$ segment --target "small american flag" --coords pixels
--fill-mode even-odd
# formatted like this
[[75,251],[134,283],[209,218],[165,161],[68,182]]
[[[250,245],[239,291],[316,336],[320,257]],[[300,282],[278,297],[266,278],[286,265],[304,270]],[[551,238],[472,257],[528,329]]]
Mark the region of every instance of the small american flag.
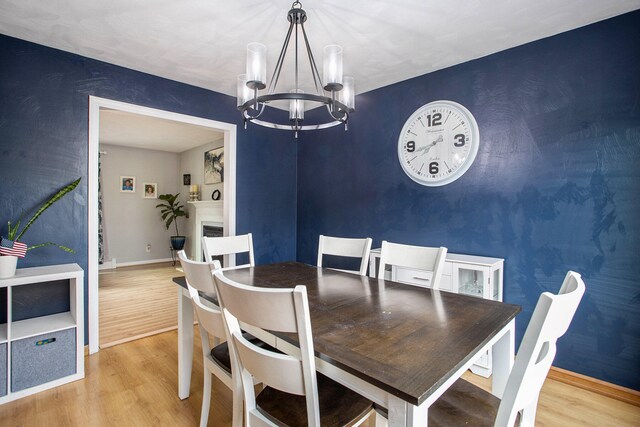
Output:
[[25,257],[27,249],[27,245],[23,243],[16,241],[12,241],[6,238],[2,237],[0,239],[0,255],[16,256],[21,258]]

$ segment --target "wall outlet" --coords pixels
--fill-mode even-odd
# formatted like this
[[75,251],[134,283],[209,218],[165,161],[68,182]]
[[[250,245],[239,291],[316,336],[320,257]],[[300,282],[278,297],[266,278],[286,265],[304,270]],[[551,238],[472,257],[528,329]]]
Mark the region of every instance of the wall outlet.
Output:
[[146,253],[150,253],[151,251],[151,244],[147,244],[146,247]]

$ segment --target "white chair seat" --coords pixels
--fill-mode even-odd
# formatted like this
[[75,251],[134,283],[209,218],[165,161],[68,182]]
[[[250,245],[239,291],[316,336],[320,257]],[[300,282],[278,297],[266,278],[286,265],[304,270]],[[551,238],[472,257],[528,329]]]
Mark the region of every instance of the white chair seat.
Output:
[[[366,419],[372,411],[372,402],[331,380],[316,373],[312,333],[306,287],[297,285],[294,289],[268,289],[244,285],[233,281],[224,276],[224,270],[217,270],[214,276],[232,358],[236,390],[244,395],[244,412],[247,426],[291,426],[356,426]],[[241,332],[240,323],[269,331],[297,334],[300,353],[296,355],[277,353],[258,347],[246,339]],[[256,397],[253,382],[256,378],[267,387]]]
[[[491,426],[495,427],[534,426],[536,410],[539,394],[555,356],[557,339],[566,333],[585,291],[585,286],[579,274],[569,270],[557,296],[546,291],[540,296],[524,336],[506,385],[502,400],[466,381],[459,379],[428,410],[428,426]],[[385,413],[376,408],[380,415]]]

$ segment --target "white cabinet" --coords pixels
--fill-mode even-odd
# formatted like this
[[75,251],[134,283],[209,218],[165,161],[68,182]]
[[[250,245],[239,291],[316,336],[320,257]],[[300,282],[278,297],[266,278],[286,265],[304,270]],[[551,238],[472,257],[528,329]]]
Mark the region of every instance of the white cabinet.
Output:
[[503,273],[504,259],[458,254],[448,254],[445,263],[450,263],[452,268],[453,292],[466,294],[499,301],[503,300],[502,289],[503,291]]
[[[504,260],[499,258],[447,253],[439,289],[445,291],[475,296],[498,301],[503,301],[503,278]],[[432,272],[405,268],[387,266],[385,273],[385,279],[422,287],[431,287],[431,276]],[[491,352],[489,351],[477,360],[470,370],[475,373],[488,378],[491,374]],[[371,249],[369,269],[370,276],[375,278],[379,267],[380,249]]]
[[[0,280],[0,403],[4,403],[84,377],[84,271],[76,264],[60,265],[17,269],[15,276]],[[68,282],[69,305],[67,311],[35,317],[24,318],[24,300],[18,296],[25,293],[25,287],[42,288],[50,284],[58,289],[62,286],[65,290]],[[66,307],[66,300],[62,305]]]
[[[417,270],[408,268],[397,267],[393,266],[389,272],[389,276],[384,277],[394,281],[407,284],[423,287],[432,287],[431,282],[432,271]],[[440,280],[439,289],[447,291],[454,292],[454,282],[452,279],[452,264],[446,261],[445,260],[444,268]],[[379,257],[379,250],[373,249],[378,251],[377,261]]]

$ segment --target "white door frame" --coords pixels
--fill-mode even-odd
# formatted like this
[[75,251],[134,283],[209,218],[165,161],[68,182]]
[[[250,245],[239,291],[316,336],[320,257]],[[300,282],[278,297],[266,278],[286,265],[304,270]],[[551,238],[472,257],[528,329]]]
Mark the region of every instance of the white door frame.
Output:
[[99,124],[100,110],[105,108],[142,115],[165,119],[212,128],[224,133],[224,151],[225,155],[223,221],[224,235],[235,235],[236,229],[236,125],[228,123],[190,116],[93,96],[89,96],[89,130],[88,153],[88,295],[89,302],[88,307],[89,354],[99,351],[99,326],[98,267],[98,167],[99,145]]

